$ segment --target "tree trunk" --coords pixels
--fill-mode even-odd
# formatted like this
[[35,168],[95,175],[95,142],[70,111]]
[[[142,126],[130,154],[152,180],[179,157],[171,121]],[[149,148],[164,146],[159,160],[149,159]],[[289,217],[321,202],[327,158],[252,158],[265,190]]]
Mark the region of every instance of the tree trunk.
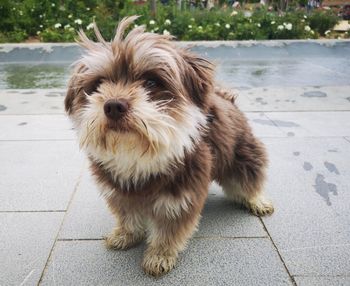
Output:
[[151,0],[150,3],[151,1],[150,5],[151,11],[151,15],[154,17],[156,14],[156,0]]

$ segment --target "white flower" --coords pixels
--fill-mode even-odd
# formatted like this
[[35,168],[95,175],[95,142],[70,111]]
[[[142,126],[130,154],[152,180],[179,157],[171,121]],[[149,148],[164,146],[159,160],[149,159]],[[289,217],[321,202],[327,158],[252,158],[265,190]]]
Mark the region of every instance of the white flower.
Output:
[[257,27],[261,27],[261,24],[259,23],[256,24]]
[[39,34],[42,32],[38,31],[36,33],[37,35],[41,35]]
[[194,22],[196,20],[193,18],[191,18],[190,21]]
[[71,15],[70,13],[68,16],[69,19],[73,17],[72,13]]
[[302,16],[305,18],[303,19],[307,19],[307,16],[306,15]]
[[62,27],[61,23],[57,23],[53,26],[57,29],[59,28]]
[[158,31],[159,29],[159,27],[155,27],[154,30],[154,31]]
[[155,25],[156,22],[154,20],[150,20],[149,23],[151,25]]
[[312,30],[309,32],[312,34],[314,34],[314,31]]
[[325,33],[325,35],[327,35],[332,31],[329,30],[328,29]]
[[154,29],[151,29],[150,32],[153,33],[154,33]]
[[238,14],[238,12],[237,11],[233,11],[231,14],[231,16],[234,16]]
[[168,35],[166,36],[170,35],[170,32],[165,29],[164,28],[163,35]]
[[83,24],[82,23],[82,20],[81,19],[77,19],[73,22],[79,25]]
[[88,7],[85,9],[88,11],[90,11],[90,8]]
[[220,27],[221,26],[219,22],[215,23],[215,26]]
[[89,30],[93,29],[94,25],[95,24],[91,23],[85,28],[88,30]]
[[284,26],[282,25],[278,25],[277,28],[279,30],[283,30],[284,28]]
[[54,7],[55,7],[55,3],[52,3],[51,6]]
[[204,28],[202,26],[198,26],[198,29],[201,30]]
[[40,15],[39,14],[39,18],[42,18],[44,16]]
[[188,28],[191,29],[192,29],[192,25],[188,25]]
[[312,30],[311,29],[309,26],[306,26],[305,25],[304,30],[308,32]]
[[164,23],[166,25],[171,25],[171,21],[168,19],[166,19]]
[[139,26],[136,24],[134,24],[134,28],[137,28]]
[[230,27],[230,24],[226,24],[225,27],[226,29],[230,29],[231,25]]
[[39,25],[40,28],[43,28],[43,25]]
[[19,15],[23,16],[21,15],[23,15],[23,11],[20,10],[19,13]]
[[303,19],[300,21],[304,23],[305,21],[305,19]]
[[285,25],[285,28],[288,30],[292,30],[292,24],[291,23],[287,23],[289,24]]
[[275,23],[275,21],[271,21],[271,25],[274,25]]
[[69,31],[74,31],[74,29],[75,28],[71,27],[70,26]]

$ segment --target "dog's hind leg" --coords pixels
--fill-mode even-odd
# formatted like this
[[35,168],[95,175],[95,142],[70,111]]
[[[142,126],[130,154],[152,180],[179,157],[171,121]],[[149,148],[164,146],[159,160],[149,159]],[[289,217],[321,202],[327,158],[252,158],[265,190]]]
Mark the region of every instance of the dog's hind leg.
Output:
[[263,188],[265,180],[265,173],[267,165],[267,155],[263,144],[249,132],[248,132],[238,141],[235,147],[234,157],[232,166],[220,180],[219,182],[228,198],[246,207],[254,214],[260,216],[270,214],[272,214],[274,210],[272,203],[266,198],[263,192]]

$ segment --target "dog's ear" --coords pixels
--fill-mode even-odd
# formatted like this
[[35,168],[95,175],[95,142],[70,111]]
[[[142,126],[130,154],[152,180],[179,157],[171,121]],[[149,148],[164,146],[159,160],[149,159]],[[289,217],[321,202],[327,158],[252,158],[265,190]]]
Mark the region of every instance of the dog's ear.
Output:
[[193,54],[185,50],[183,57],[186,63],[185,68],[184,79],[183,77],[185,87],[187,90],[189,95],[196,105],[200,106],[200,107],[204,105],[206,100],[207,95],[213,90],[214,74],[214,65],[207,60],[199,56]]
[[73,112],[73,106],[76,98],[81,90],[79,81],[78,80],[80,72],[82,71],[84,67],[83,65],[78,65],[75,69],[69,81],[68,86],[67,93],[64,102],[65,108],[65,110],[70,116]]

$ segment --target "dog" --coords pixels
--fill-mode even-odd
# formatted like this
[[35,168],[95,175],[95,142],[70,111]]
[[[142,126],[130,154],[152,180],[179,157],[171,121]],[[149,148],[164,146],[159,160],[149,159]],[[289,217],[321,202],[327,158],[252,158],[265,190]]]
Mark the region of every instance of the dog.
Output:
[[184,48],[178,47],[170,36],[145,32],[145,27],[133,25],[138,16],[124,18],[118,25],[114,38],[108,43],[104,38],[95,24],[94,30],[97,41],[90,40],[83,31],[79,31],[80,45],[85,49],[82,57],[75,63],[65,99],[65,109],[72,121],[76,130],[80,146],[87,154],[92,172],[111,211],[117,219],[117,226],[105,239],[107,247],[114,249],[127,249],[146,239],[147,246],[141,266],[147,274],[154,276],[162,275],[174,268],[179,254],[185,247],[198,225],[201,213],[207,197],[210,183],[216,180],[229,199],[242,205],[258,216],[273,213],[273,207],[270,201],[264,197],[263,188],[268,159],[264,146],[252,133],[245,116],[237,107],[231,92],[219,87],[214,80],[214,64]]

